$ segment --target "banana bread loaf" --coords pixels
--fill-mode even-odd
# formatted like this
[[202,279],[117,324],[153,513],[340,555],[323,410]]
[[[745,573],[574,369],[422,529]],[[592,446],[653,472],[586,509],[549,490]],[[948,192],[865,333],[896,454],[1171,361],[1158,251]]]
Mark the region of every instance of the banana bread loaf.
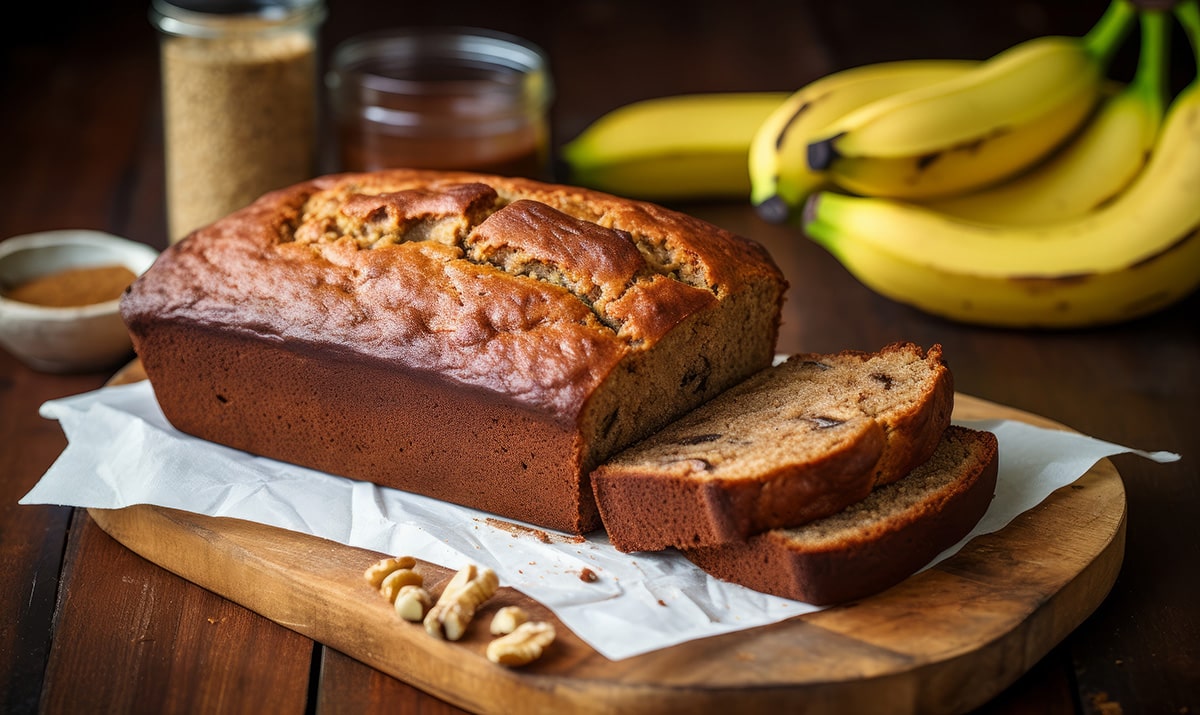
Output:
[[455,502],[549,528],[581,533],[600,526],[587,475],[601,460],[771,363],[786,281],[761,246],[701,221],[655,206],[574,188],[477,174],[397,170],[323,177],[273,193],[171,246],[123,297],[122,312],[163,412],[180,431],[264,456]]
[[876,353],[848,351],[830,355],[802,354],[764,370],[598,467],[591,477],[597,501],[611,543],[622,552],[719,545],[776,527],[794,526],[834,513],[865,497],[874,487],[900,478],[931,455],[950,420],[953,404],[953,381],[938,345],[926,351],[910,343],[896,343]]
[[709,574],[756,590],[817,605],[842,603],[880,592],[904,580],[969,533],[986,512],[995,491],[998,461],[997,442],[993,433],[952,426],[947,429],[934,455],[904,478],[874,490],[867,498],[836,514],[793,529],[774,529],[741,542],[685,551],[686,556]]

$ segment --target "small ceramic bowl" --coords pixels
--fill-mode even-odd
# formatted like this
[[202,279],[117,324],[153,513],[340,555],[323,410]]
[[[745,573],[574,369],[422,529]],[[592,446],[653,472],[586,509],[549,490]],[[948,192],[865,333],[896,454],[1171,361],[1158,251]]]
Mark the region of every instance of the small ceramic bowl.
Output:
[[6,298],[3,294],[26,281],[71,269],[110,265],[123,265],[136,275],[143,273],[156,259],[157,251],[149,246],[105,233],[91,230],[58,230],[20,236],[0,241],[0,345],[27,365],[37,370],[58,373],[91,371],[114,366],[130,356],[132,348],[129,336],[118,310],[119,299],[75,307],[47,307]]

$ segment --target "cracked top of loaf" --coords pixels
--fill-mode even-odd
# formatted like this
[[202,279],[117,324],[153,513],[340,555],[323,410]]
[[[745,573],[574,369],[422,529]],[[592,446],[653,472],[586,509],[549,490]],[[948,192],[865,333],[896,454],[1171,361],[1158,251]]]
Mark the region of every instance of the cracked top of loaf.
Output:
[[134,332],[157,320],[190,325],[387,361],[501,394],[531,407],[574,416],[597,384],[630,352],[647,349],[676,325],[739,293],[784,284],[778,268],[758,244],[701,221],[663,208],[577,188],[475,174],[397,170],[323,177],[269,194],[170,247],[127,293],[122,302],[124,318]]

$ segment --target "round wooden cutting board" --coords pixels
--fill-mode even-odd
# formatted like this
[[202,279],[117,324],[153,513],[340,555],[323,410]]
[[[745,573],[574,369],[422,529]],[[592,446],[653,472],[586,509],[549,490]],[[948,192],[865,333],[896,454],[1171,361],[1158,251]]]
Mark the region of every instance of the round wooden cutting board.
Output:
[[[262,615],[463,708],[480,713],[670,713],[675,712],[960,713],[988,701],[1024,673],[1099,606],[1117,577],[1124,551],[1126,505],[1123,484],[1111,462],[1103,459],[1073,484],[1063,488],[1000,531],[974,539],[957,555],[877,596],[751,630],[699,640],[615,662],[603,658],[556,621],[559,636],[543,658],[520,670],[494,665],[484,657],[491,614],[502,605],[520,604],[540,619],[555,620],[546,608],[506,587],[479,613],[463,641],[447,642],[429,637],[419,625],[402,622],[362,577],[363,569],[384,555],[266,526],[149,506],[89,511],[104,531],[148,560]],[[1049,420],[965,395],[956,396],[956,419],[1007,418],[1065,430]],[[424,562],[418,566],[434,594],[451,574],[445,569]],[[113,379],[128,383],[144,377],[136,362]]]

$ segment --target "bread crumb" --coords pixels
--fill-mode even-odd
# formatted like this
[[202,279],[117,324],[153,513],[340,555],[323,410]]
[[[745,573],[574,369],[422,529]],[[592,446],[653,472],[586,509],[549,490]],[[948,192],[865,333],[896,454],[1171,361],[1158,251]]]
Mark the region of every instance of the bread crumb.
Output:
[[594,582],[598,580],[598,575],[593,571],[590,568],[584,567],[581,571],[579,575],[580,580],[589,583]]
[[551,543],[552,539],[549,533],[543,530],[517,524],[490,517],[485,520],[487,524],[501,530],[508,532],[513,538],[523,535],[532,536],[542,543]]

